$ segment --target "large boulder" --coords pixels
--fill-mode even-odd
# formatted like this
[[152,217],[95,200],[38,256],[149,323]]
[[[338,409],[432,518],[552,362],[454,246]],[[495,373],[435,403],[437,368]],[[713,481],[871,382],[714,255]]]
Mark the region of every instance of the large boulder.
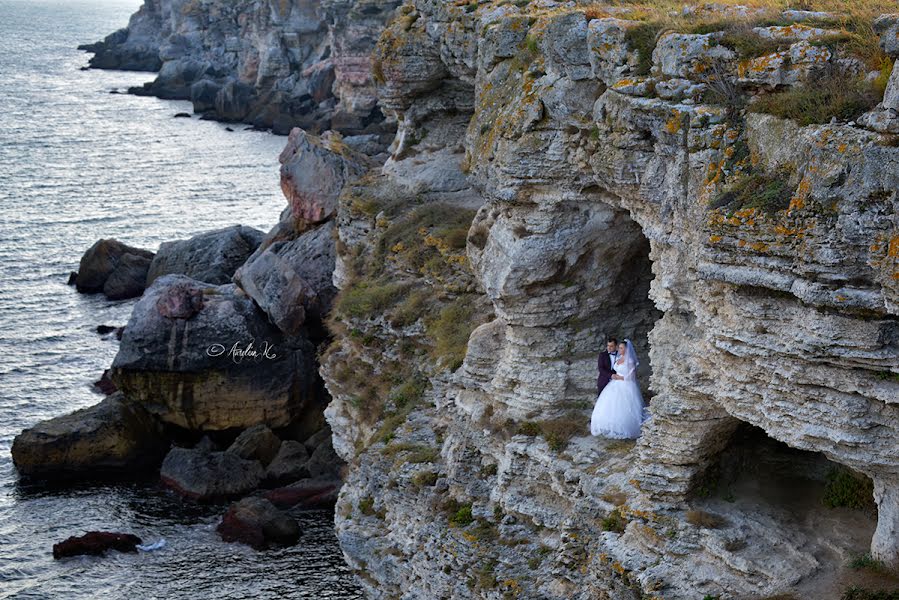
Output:
[[271,482],[280,483],[292,482],[309,476],[309,470],[306,464],[309,459],[309,455],[305,447],[302,443],[292,440],[285,440],[281,445],[277,454],[266,469],[266,479]]
[[264,549],[271,545],[294,545],[300,537],[300,529],[297,522],[274,506],[268,499],[257,497],[247,497],[231,505],[216,530],[225,542],[239,542],[247,544],[256,549]]
[[81,258],[78,272],[75,278],[76,289],[81,293],[96,293],[101,292],[111,299],[121,299],[139,296],[143,292],[149,267],[154,256],[152,252],[127,245],[114,239],[101,239],[92,245]]
[[244,429],[261,423],[273,428],[285,427],[302,414],[307,404],[316,406],[322,393],[314,363],[315,346],[303,336],[288,337],[275,327],[253,301],[233,285],[213,286],[179,275],[166,275],[156,280],[136,304],[124,332],[118,353],[112,365],[112,379],[119,388],[165,422],[187,429],[200,430]]
[[258,460],[264,466],[269,465],[278,453],[282,443],[280,439],[266,425],[257,425],[244,430],[226,450],[244,459],[251,460]]
[[308,225],[323,222],[336,213],[340,193],[346,182],[363,174],[365,170],[363,157],[358,155],[340,141],[338,136],[322,138],[308,134],[300,128],[294,128],[290,133],[287,144],[278,158],[281,163],[281,188],[290,205],[289,217],[299,232]]
[[137,545],[142,543],[141,538],[132,534],[108,532],[89,532],[82,536],[72,536],[63,541],[53,545],[52,551],[54,559],[82,555],[103,555],[109,550],[115,550],[121,552],[137,552]]
[[257,488],[263,477],[263,467],[257,460],[245,460],[231,452],[213,452],[203,449],[173,448],[166,456],[160,471],[162,482],[182,495],[198,501],[211,501],[231,498],[245,494]]
[[319,320],[329,312],[336,290],[332,282],[335,260],[334,223],[329,221],[292,239],[276,239],[258,249],[235,274],[234,282],[250,296],[266,312],[273,323],[286,334],[292,336],[297,335],[308,318]]
[[196,280],[218,285],[230,283],[231,279],[235,272],[259,246],[264,236],[263,232],[250,227],[237,225],[202,233],[188,239],[162,243],[151,263],[146,276],[146,287],[162,276],[168,274],[179,274],[188,276]]
[[42,422],[16,436],[12,446],[12,458],[20,474],[37,478],[87,476],[102,474],[132,473],[136,469],[156,467],[167,446],[157,421],[140,405],[126,400],[121,393],[114,393],[96,405]]

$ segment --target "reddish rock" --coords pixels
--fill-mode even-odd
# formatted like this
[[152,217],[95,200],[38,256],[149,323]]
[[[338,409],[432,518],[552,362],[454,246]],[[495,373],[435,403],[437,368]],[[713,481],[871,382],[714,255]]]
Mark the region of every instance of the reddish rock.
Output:
[[326,220],[336,213],[339,195],[345,183],[364,173],[363,160],[338,140],[321,138],[308,134],[300,128],[294,128],[290,133],[287,144],[278,158],[281,164],[281,188],[290,205],[293,224],[301,225],[315,224]]
[[290,508],[298,505],[304,508],[324,508],[333,506],[336,501],[342,482],[338,480],[322,480],[310,479],[297,482],[289,486],[274,489],[266,492],[264,496],[276,506],[280,508]]
[[182,282],[169,286],[162,292],[157,300],[156,307],[160,315],[167,318],[189,319],[201,311],[204,305],[203,296],[203,291],[194,285]]
[[109,369],[106,369],[99,380],[95,381],[93,385],[96,390],[108,396],[116,392],[117,391],[117,387],[114,382],[110,379],[110,373]]
[[142,543],[142,539],[133,534],[106,532],[89,532],[82,536],[73,536],[53,546],[53,557],[57,559],[80,555],[102,555],[109,550],[116,550],[120,552],[136,552],[136,546]]

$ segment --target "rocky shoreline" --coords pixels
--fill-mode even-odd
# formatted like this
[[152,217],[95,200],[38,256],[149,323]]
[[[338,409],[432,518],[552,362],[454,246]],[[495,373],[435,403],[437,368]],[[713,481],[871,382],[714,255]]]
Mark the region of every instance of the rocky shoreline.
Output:
[[320,139],[295,129],[282,156],[282,187],[289,202],[278,224],[267,234],[241,225],[200,233],[189,239],[163,243],[155,253],[102,239],[86,251],[71,279],[79,293],[102,293],[112,300],[139,296],[125,328],[99,327],[98,332],[118,334],[120,350],[98,386],[108,396],[98,404],[33,426],[14,438],[12,457],[20,476],[35,481],[69,481],[102,477],[128,477],[158,471],[162,483],[183,497],[199,502],[235,502],[224,516],[220,530],[224,541],[242,541],[257,548],[298,540],[299,530],[283,509],[332,507],[341,485],[343,461],[335,454],[323,412],[329,398],[319,375],[316,354],[328,338],[324,325],[336,292],[331,280],[335,259],[332,218],[343,183],[372,159],[347,149],[338,154],[327,146],[338,138]]
[[195,112],[206,118],[229,122],[242,122],[286,136],[294,126],[315,134],[331,129],[349,135],[393,136],[393,125],[385,122],[377,102],[370,57],[378,36],[400,1],[348,0],[329,0],[322,2],[282,2],[276,5],[259,0],[243,0],[233,3],[174,0],[146,0],[127,26],[100,41],[79,47],[93,54],[88,67],[158,72],[155,79],[141,87],[131,88],[129,93],[191,101]]

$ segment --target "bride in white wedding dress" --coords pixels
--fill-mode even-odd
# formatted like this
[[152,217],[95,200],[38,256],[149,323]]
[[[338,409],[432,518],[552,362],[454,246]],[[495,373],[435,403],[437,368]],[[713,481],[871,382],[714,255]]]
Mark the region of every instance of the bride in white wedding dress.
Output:
[[640,436],[642,424],[648,417],[636,377],[636,368],[639,364],[632,342],[626,339],[618,348],[618,357],[612,366],[615,374],[601,392],[596,402],[591,419],[591,435],[617,439],[634,439]]

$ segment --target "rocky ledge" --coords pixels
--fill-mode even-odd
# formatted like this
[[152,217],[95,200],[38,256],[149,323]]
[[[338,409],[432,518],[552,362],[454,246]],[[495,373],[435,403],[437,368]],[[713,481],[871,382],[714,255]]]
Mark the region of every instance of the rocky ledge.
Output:
[[[891,132],[897,116],[896,17],[860,12],[844,15],[726,5],[693,6],[672,14],[643,5],[412,0],[402,6],[377,43],[374,63],[382,109],[399,124],[389,161],[344,188],[338,211],[337,297],[331,320],[335,338],[320,367],[333,399],[325,413],[350,472],[337,502],[337,532],[347,560],[372,598],[684,598],[839,597],[849,585],[890,587],[894,578],[853,570],[849,559],[865,553],[873,564],[899,567],[899,437],[896,409],[899,389],[899,146]],[[637,444],[589,438],[597,349],[609,334],[635,339],[652,416]]]

